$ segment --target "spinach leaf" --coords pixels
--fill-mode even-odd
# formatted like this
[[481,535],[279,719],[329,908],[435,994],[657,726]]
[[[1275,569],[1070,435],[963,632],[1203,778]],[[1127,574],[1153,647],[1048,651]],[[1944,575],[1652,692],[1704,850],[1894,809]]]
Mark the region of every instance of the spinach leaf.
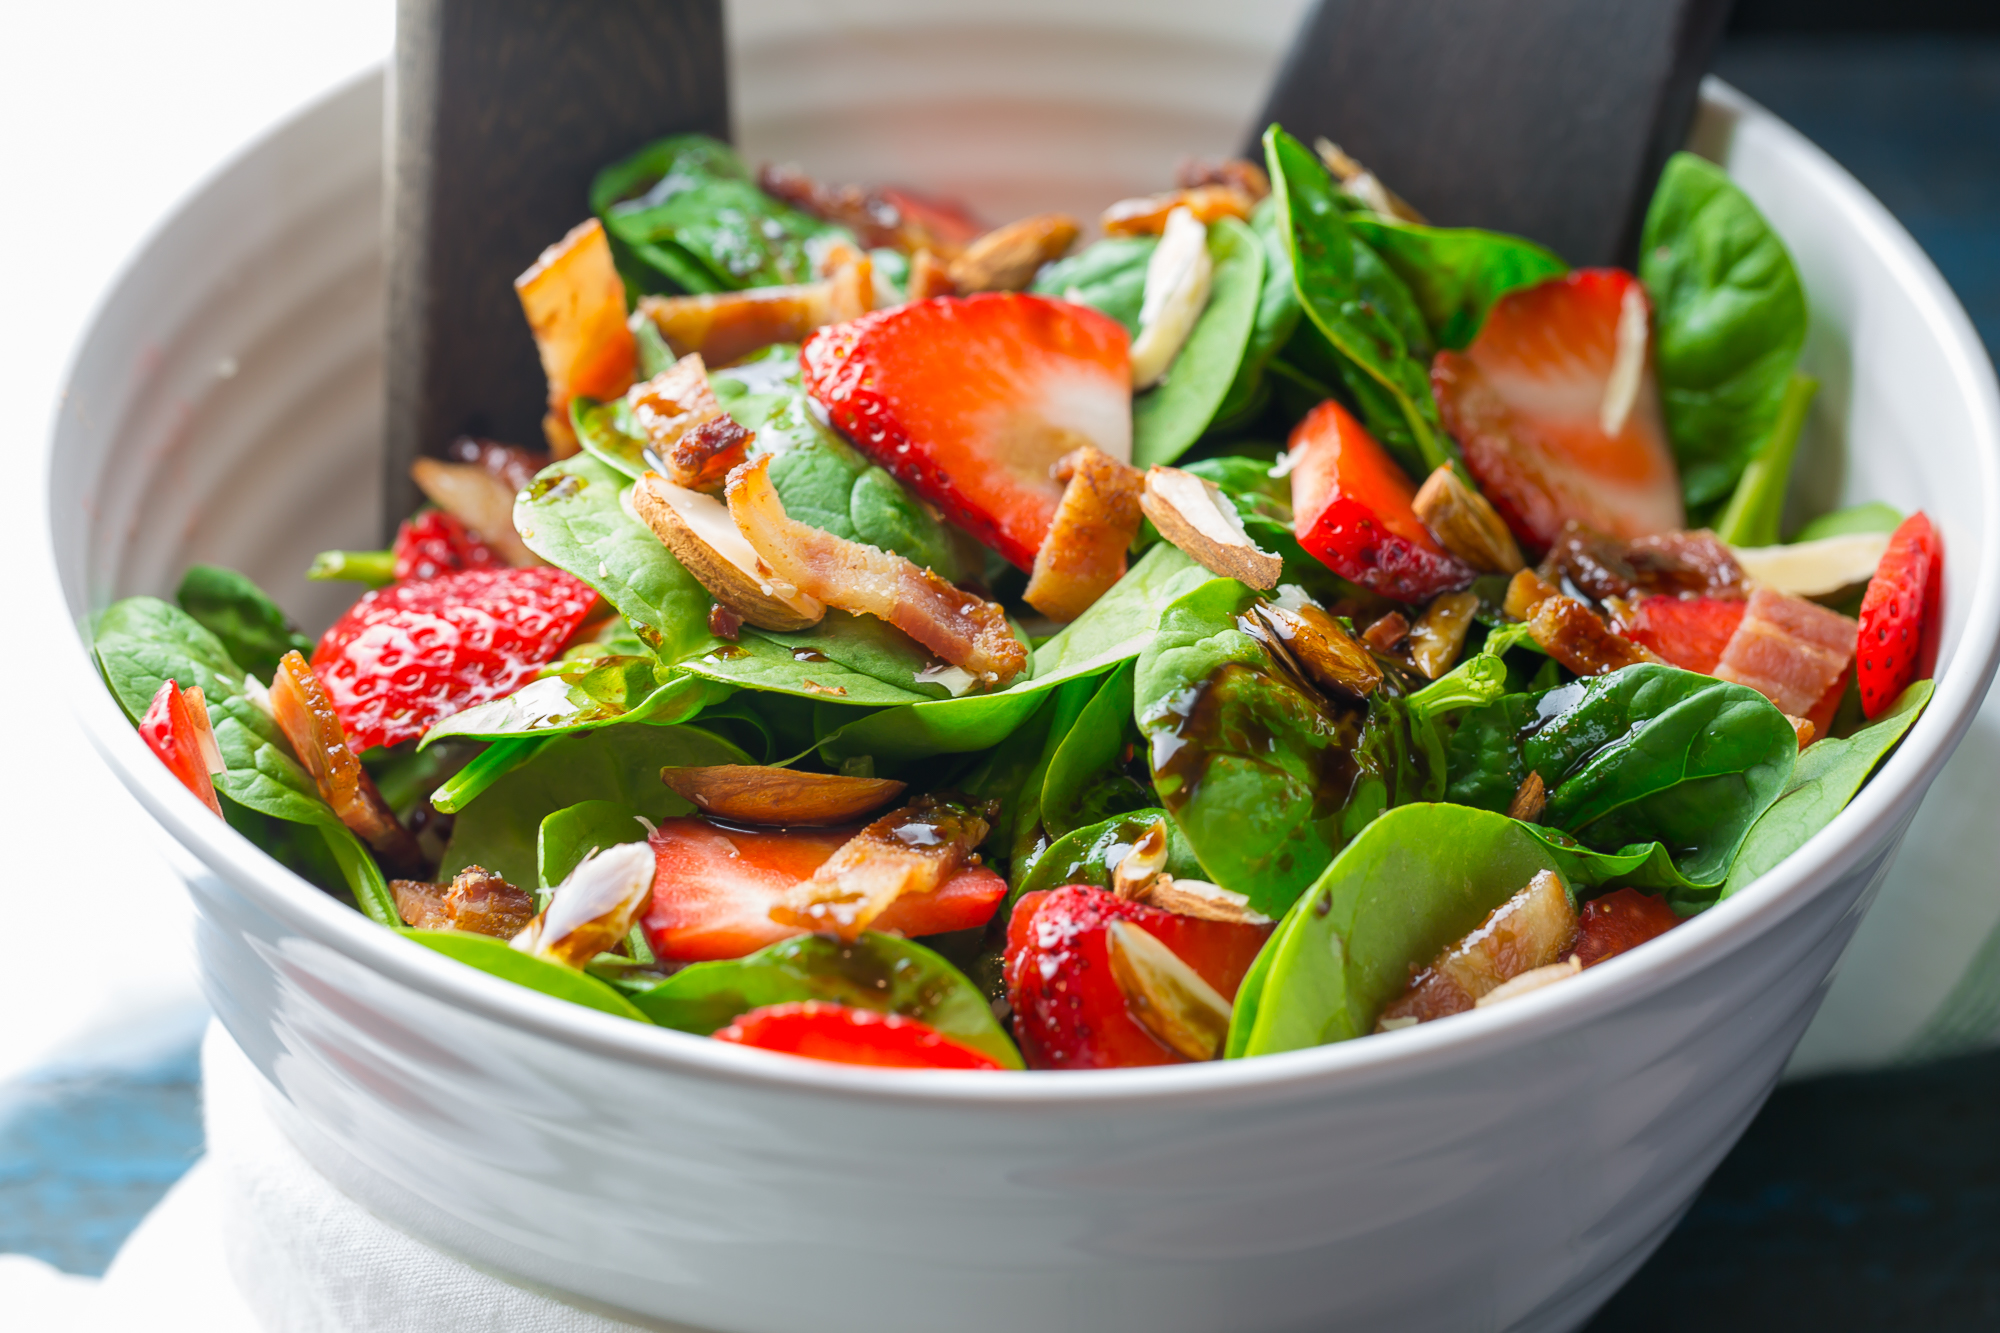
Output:
[[1214,269],[1208,303],[1161,384],[1133,399],[1132,464],[1140,469],[1173,462],[1208,429],[1236,378],[1258,311],[1263,279],[1262,246],[1249,229],[1235,219],[1221,218],[1208,228],[1207,249]]
[[665,726],[687,721],[734,693],[733,686],[681,671],[661,671],[651,658],[617,656],[564,668],[561,673],[536,679],[507,697],[465,709],[436,723],[423,737],[421,749],[445,739],[498,740],[514,737],[574,734],[623,723],[646,722]]
[[1030,286],[1030,291],[1092,307],[1122,323],[1130,335],[1137,336],[1147,266],[1159,240],[1155,236],[1103,238],[1075,254],[1045,266]]
[[[1108,771],[1116,769],[1132,728],[1135,661],[1127,661],[1103,679],[1051,756],[1041,790],[1040,812],[1048,838],[1058,839],[1079,826],[1101,820],[1103,813],[1090,811],[1085,804]],[[1152,804],[1150,796],[1133,785],[1133,808]]]
[[1288,529],[1293,521],[1290,474],[1278,472],[1271,460],[1241,455],[1220,455],[1184,464],[1183,470],[1210,481],[1231,498],[1246,521],[1265,520]]
[[544,907],[548,896],[593,851],[622,844],[644,841],[649,838],[649,827],[644,817],[631,807],[615,801],[589,800],[555,811],[540,821],[537,843],[537,880]]
[[1408,987],[1413,967],[1423,967],[1543,870],[1563,870],[1555,856],[1526,826],[1500,815],[1459,806],[1417,803],[1387,812],[1347,845],[1289,911],[1253,967],[1251,977],[1262,971],[1261,986],[1240,988],[1225,1055],[1256,1056],[1352,1039],[1369,1033],[1381,1008]]
[[721,643],[708,629],[708,614],[713,600],[707,590],[684,569],[657,537],[625,508],[624,495],[631,483],[625,475],[591,455],[578,455],[546,467],[517,499],[513,517],[524,543],[539,556],[583,580],[615,607],[668,666],[716,648]]
[[1567,272],[1567,265],[1550,251],[1521,237],[1470,228],[1439,228],[1411,223],[1363,211],[1346,214],[1347,227],[1398,275],[1413,298],[1437,346],[1461,350],[1475,338],[1493,304],[1505,295]]
[[1282,221],[1273,198],[1267,197],[1254,208],[1250,225],[1264,257],[1264,273],[1254,322],[1233,382],[1214,418],[1218,429],[1249,419],[1260,409],[1270,393],[1264,375],[1270,361],[1291,337],[1302,315],[1295,288],[1289,252],[1282,231]]
[[1011,813],[1003,810],[1002,819],[1008,826],[1009,840],[1006,849],[1011,873],[1018,876],[1031,867],[1047,847],[1050,836],[1044,824],[1042,802],[1052,764],[1095,695],[1099,686],[1096,678],[1081,676],[1065,681],[1050,692],[1050,704],[1039,757],[1021,787]]
[[281,611],[249,578],[235,571],[205,564],[190,565],[175,596],[179,606],[216,637],[231,659],[260,680],[269,681],[284,653],[295,650],[310,658],[314,650],[314,642],[298,632]]
[[1535,694],[1512,695],[1466,714],[1451,742],[1449,800],[1490,810],[1504,810],[1529,772],[1539,773],[1549,796],[1541,823],[1575,835],[1588,846],[1608,852],[1658,840],[1671,850],[1680,873],[1697,886],[1719,885],[1746,833],[1786,786],[1799,750],[1791,724],[1764,696],[1746,687],[1661,665],[1643,664]]
[[485,935],[447,930],[422,930],[398,927],[399,934],[438,953],[499,978],[555,998],[637,1022],[651,1023],[647,1016],[610,985],[582,971],[515,950],[505,941]]
[[1024,1063],[979,990],[950,963],[920,943],[867,931],[851,945],[826,936],[807,935],[781,941],[740,959],[695,963],[649,989],[633,993],[631,1002],[660,1025],[707,1036],[755,1007],[812,1000],[827,1001],[917,1019],[954,1040],[989,1055],[1008,1069],[1022,1069]]
[[597,174],[591,185],[591,206],[614,242],[614,253],[635,292],[731,290],[811,281],[815,275],[808,242],[821,237],[850,238],[843,228],[820,221],[761,192],[732,148],[706,136],[690,134],[659,139]]
[[779,692],[818,700],[834,699],[847,704],[890,706],[948,697],[949,691],[937,682],[920,678],[938,664],[927,651],[892,626],[870,617],[829,610],[819,625],[793,634],[743,628],[734,645],[723,645],[682,665],[685,672],[744,689]]
[[1354,238],[1337,201],[1335,185],[1314,154],[1275,124],[1264,135],[1265,154],[1292,266],[1296,291],[1306,318],[1299,323],[1300,333],[1310,326],[1327,349],[1343,383],[1355,398],[1369,429],[1412,475],[1422,477],[1451,458],[1429,385],[1427,347],[1412,348],[1408,335],[1421,330],[1414,299],[1391,270]]
[[1780,541],[1781,520],[1796,449],[1818,382],[1810,376],[1794,373],[1788,382],[1771,434],[1747,465],[1722,513],[1712,525],[1717,538],[1733,545],[1750,547],[1775,545]]
[[1785,245],[1746,196],[1720,168],[1684,151],[1669,159],[1648,210],[1642,234],[1639,273],[1654,304],[1654,359],[1668,434],[1680,468],[1685,497],[1690,507],[1702,507],[1728,495],[1747,465],[1772,434],[1806,334],[1808,304]]
[[382,925],[402,924],[385,879],[368,850],[320,796],[316,784],[300,765],[274,719],[244,693],[244,674],[216,637],[184,611],[152,597],[132,597],[114,604],[97,618],[93,649],[109,686],[128,716],[137,722],[164,681],[203,688],[216,745],[226,770],[212,776],[216,791],[230,803],[278,821],[317,828],[360,910]]
[[1155,822],[1166,818],[1168,841],[1167,873],[1180,878],[1206,879],[1206,874],[1184,834],[1163,808],[1153,807],[1123,813],[1094,824],[1073,829],[1053,842],[1026,873],[1018,878],[1001,915],[1010,915],[1013,904],[1026,893],[1076,884],[1108,888],[1117,865],[1136,842]]
[[747,763],[749,757],[733,745],[692,726],[620,726],[546,741],[526,762],[504,774],[457,816],[451,842],[440,865],[440,877],[448,877],[469,865],[477,864],[519,886],[538,883],[540,827],[546,816],[585,801],[612,801],[656,821],[671,816],[693,813],[693,807],[667,789],[658,779],[661,767]]
[[1847,738],[1823,738],[1802,751],[1785,792],[1752,826],[1730,869],[1719,896],[1726,897],[1748,886],[1794,852],[1845,808],[1878,764],[1912,726],[1933,695],[1932,680],[1915,681],[1879,719]]
[[1861,533],[1893,533],[1905,516],[1888,503],[1868,502],[1823,515],[1806,523],[1791,539],[1795,543],[1816,540],[1828,537]]

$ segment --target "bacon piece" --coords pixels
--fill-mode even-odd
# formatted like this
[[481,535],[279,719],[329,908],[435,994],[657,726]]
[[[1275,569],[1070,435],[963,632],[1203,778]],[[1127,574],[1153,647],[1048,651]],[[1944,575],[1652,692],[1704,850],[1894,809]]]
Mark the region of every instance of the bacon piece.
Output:
[[798,342],[818,328],[855,318],[873,309],[872,261],[850,246],[842,246],[828,276],[820,282],[671,297],[647,296],[639,300],[639,310],[651,320],[677,355],[697,354],[720,366],[774,344]]
[[770,911],[772,921],[808,930],[832,931],[851,942],[900,897],[933,892],[959,870],[990,829],[990,808],[976,810],[959,797],[934,794],[922,797],[866,826],[815,870],[812,877],[786,893]]
[[390,809],[351,747],[327,690],[297,650],[284,654],[268,690],[273,716],[324,799],[347,827],[367,842],[390,872],[414,871],[423,858],[415,840]]
[[1141,519],[1142,474],[1088,444],[1062,457],[1054,475],[1067,484],[1050,528],[1038,552],[1024,597],[1030,605],[1056,621],[1072,621],[1085,611],[1126,573],[1126,553],[1137,533]]
[[1234,158],[1215,163],[1189,158],[1183,160],[1176,172],[1176,185],[1185,190],[1207,185],[1223,185],[1233,187],[1251,196],[1253,200],[1261,200],[1271,193],[1270,179],[1263,166],[1242,158]]
[[1080,227],[1069,215],[1053,213],[1028,217],[991,230],[968,245],[949,267],[949,278],[958,293],[1025,290],[1043,264],[1063,256],[1074,242]]
[[842,538],[789,518],[768,474],[770,459],[766,455],[733,471],[727,487],[728,509],[738,528],[761,557],[799,593],[850,613],[871,615],[895,625],[945,660],[996,685],[1005,683],[1028,665],[1027,649],[1013,634],[1002,608],[966,592],[900,556]]
[[759,172],[758,185],[765,192],[819,218],[840,224],[854,232],[864,246],[893,248],[910,255],[926,248],[948,259],[954,257],[985,228],[964,209],[953,203],[929,199],[891,187],[866,189],[856,186],[826,187],[815,182],[795,165],[764,166]]
[[1653,652],[1613,632],[1601,617],[1580,602],[1560,593],[1537,600],[1527,617],[1530,634],[1547,654],[1579,676],[1606,674],[1636,664],[1661,661]]
[[1722,653],[1713,675],[1758,690],[1787,714],[1809,716],[1826,693],[1839,681],[1855,654],[1859,627],[1855,620],[1801,598],[1760,587],[1750,598],[1741,622]]
[[637,365],[637,345],[627,324],[624,288],[600,222],[594,217],[572,229],[561,241],[545,250],[530,268],[515,279],[515,288],[536,341],[547,380],[549,412],[544,419],[544,432],[557,458],[572,455],[580,448],[569,422],[570,401],[577,395],[606,400],[623,392],[632,383]]
[[400,917],[409,926],[420,929],[455,929],[509,940],[521,931],[535,915],[533,898],[500,876],[474,865],[459,871],[448,886],[426,881],[398,879],[390,883]]
[[1247,220],[1257,200],[1246,191],[1228,184],[1205,184],[1116,202],[1104,211],[1099,222],[1106,236],[1160,235],[1164,230],[1167,219],[1175,208],[1186,207],[1204,225],[1227,217]]
[[1545,579],[1563,578],[1593,600],[1674,593],[1723,598],[1744,597],[1744,574],[1728,547],[1707,530],[1679,531],[1620,541],[1569,521],[1552,544],[1541,571]]
[[1511,979],[1557,962],[1570,947],[1577,933],[1577,917],[1561,879],[1553,872],[1541,871],[1522,889],[1497,908],[1475,929],[1441,953],[1431,965],[1417,974],[1403,994],[1385,1008],[1377,1021],[1376,1032],[1389,1030],[1470,1010],[1484,997]]

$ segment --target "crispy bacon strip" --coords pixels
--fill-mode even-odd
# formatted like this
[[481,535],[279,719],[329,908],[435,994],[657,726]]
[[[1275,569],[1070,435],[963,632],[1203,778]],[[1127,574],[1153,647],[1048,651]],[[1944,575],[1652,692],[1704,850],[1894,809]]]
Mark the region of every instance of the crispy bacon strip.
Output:
[[454,929],[510,940],[536,915],[532,897],[500,876],[475,865],[461,870],[448,886],[430,882],[399,879],[390,882],[400,916],[407,925],[420,929]]
[[789,518],[769,476],[769,455],[742,466],[731,474],[726,493],[730,514],[745,538],[771,568],[800,593],[847,612],[876,616],[902,630],[946,661],[994,684],[1004,684],[1028,664],[1027,648],[1014,636],[1001,607],[966,592],[900,556],[842,538]]
[[1044,614],[1058,621],[1075,620],[1126,573],[1126,553],[1137,533],[1141,519],[1142,473],[1087,445],[1064,456],[1057,464],[1056,477],[1067,483],[1049,531],[1037,553],[1024,600]]
[[722,366],[773,344],[797,342],[819,327],[856,318],[873,308],[872,264],[866,255],[845,246],[841,260],[824,280],[813,283],[671,297],[647,296],[640,299],[639,310],[651,320],[677,355],[701,354],[708,362]]
[[1224,185],[1233,187],[1251,196],[1254,201],[1260,201],[1271,193],[1270,178],[1262,165],[1240,158],[1234,158],[1215,163],[1189,158],[1182,161],[1176,173],[1176,185],[1184,190],[1206,185]]
[[1247,220],[1257,200],[1245,190],[1229,184],[1210,183],[1116,202],[1104,211],[1100,219],[1101,227],[1107,236],[1159,235],[1164,230],[1167,218],[1176,207],[1187,207],[1202,224],[1209,224],[1225,217]]
[[1580,676],[1607,674],[1631,665],[1662,660],[1649,650],[1613,632],[1603,619],[1581,602],[1560,593],[1537,602],[1527,618],[1530,634],[1548,655]]
[[1024,218],[991,230],[968,245],[949,267],[949,278],[960,293],[1025,290],[1043,264],[1063,256],[1074,242],[1080,228],[1074,219],[1066,215],[1051,213]]
[[805,881],[788,890],[769,914],[774,921],[803,929],[832,932],[851,942],[901,896],[932,892],[958,871],[990,830],[991,809],[976,809],[956,795],[930,794],[917,799],[868,825],[842,846]]
[[1522,889],[1497,908],[1480,925],[1446,950],[1413,979],[1408,989],[1382,1011],[1375,1028],[1378,1032],[1472,1010],[1480,999],[1512,979],[1556,962],[1574,943],[1578,920],[1561,879],[1551,871],[1541,871]]
[[1857,648],[1858,622],[1805,599],[1760,587],[1749,599],[1741,622],[1725,648],[1713,674],[1719,678],[1756,688],[1787,714],[1803,717],[1812,713],[1820,699],[1845,671]]
[[580,448],[569,421],[570,400],[579,394],[603,400],[619,395],[632,383],[637,365],[636,343],[626,321],[625,292],[600,222],[595,217],[575,227],[515,280],[515,287],[539,350],[548,385],[549,412],[544,419],[544,432],[557,458],[571,456]]
[[888,247],[910,254],[926,248],[948,258],[953,257],[985,228],[959,205],[925,198],[891,187],[868,189],[852,185],[835,187],[821,186],[795,165],[764,166],[758,174],[761,190],[817,217],[846,226],[869,248]]
[[390,872],[413,872],[423,859],[415,839],[396,817],[353,752],[327,692],[302,655],[294,649],[283,656],[268,690],[273,716],[321,794],[344,824],[369,844]]
[[1553,543],[1541,571],[1546,580],[1564,579],[1594,601],[1653,594],[1680,593],[1732,599],[1744,596],[1744,573],[1728,547],[1707,530],[1665,533],[1624,542],[1592,531],[1571,520]]

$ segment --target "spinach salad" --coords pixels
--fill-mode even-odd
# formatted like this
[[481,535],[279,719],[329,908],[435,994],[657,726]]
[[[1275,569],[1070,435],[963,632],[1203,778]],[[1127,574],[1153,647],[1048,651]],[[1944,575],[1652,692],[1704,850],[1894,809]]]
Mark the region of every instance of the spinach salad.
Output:
[[413,469],[427,500],[386,551],[326,552],[311,573],[365,585],[356,603],[315,641],[240,573],[196,565],[172,602],[134,596],[96,618],[103,677],[152,750],[209,809],[288,868],[409,939],[468,966],[621,1018],[821,1060],[898,1067],[1071,1070],[1239,1058],[1386,1033],[1514,998],[1636,947],[1753,882],[1841,811],[1929,699],[1942,554],[1930,521],[1873,504],[1814,519],[1782,541],[1788,480],[1815,384],[1798,369],[1808,307],[1783,241],[1719,168],[1686,153],[1668,162],[1645,222],[1637,272],[1574,268],[1530,239],[1430,224],[1343,152],[1270,128],[1262,160],[1187,165],[1174,189],[1110,205],[1092,231],[1056,213],[989,227],[958,205],[900,189],[825,186],[793,167],[752,172],[727,145],[696,135],[664,139],[599,173],[584,220],[515,283],[549,382],[544,448],[461,437]]

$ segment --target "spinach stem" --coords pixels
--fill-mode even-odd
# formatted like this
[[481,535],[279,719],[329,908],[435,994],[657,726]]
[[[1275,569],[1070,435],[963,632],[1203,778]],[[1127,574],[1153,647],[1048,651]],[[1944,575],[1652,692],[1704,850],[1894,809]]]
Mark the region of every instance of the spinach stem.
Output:
[[467,765],[433,792],[431,798],[432,806],[441,813],[453,814],[462,810],[499,779],[532,759],[552,738],[543,736],[500,739],[493,742]]
[[316,581],[355,581],[378,587],[385,586],[394,581],[394,553],[390,551],[336,551],[324,551],[315,556],[307,572],[308,579]]
[[1794,371],[1788,382],[1769,438],[1746,468],[1714,529],[1720,539],[1732,545],[1750,547],[1776,545],[1780,539],[1780,525],[1791,469],[1807,412],[1818,387],[1817,379]]

